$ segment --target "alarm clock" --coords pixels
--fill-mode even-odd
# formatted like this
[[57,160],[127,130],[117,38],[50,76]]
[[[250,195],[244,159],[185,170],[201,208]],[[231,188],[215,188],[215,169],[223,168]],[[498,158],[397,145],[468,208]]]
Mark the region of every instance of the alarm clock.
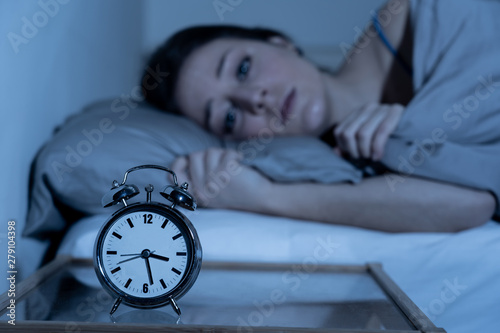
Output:
[[[110,315],[114,313],[122,302],[132,307],[145,309],[161,307],[170,304],[179,317],[181,312],[177,302],[193,285],[199,274],[202,258],[202,248],[196,231],[189,219],[176,208],[180,207],[192,211],[196,209],[196,200],[189,194],[187,182],[179,186],[174,172],[168,168],[156,165],[140,165],[126,171],[122,182],[113,181],[111,191],[102,197],[102,206],[107,207],[119,204],[124,206],[113,213],[102,226],[97,236],[94,247],[94,265],[97,276],[104,289],[116,300],[111,308]],[[128,200],[140,193],[137,186],[126,183],[128,175],[132,172],[145,169],[157,169],[172,174],[173,184],[166,185],[159,193],[168,201],[169,205],[151,200],[154,187],[150,183],[146,188],[146,201],[127,204]]]

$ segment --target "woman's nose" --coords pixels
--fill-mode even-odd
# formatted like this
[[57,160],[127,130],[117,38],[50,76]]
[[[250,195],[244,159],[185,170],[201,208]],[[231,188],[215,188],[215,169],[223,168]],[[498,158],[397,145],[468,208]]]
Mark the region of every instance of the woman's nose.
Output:
[[271,107],[267,90],[263,88],[255,87],[240,87],[235,93],[235,99],[239,106],[244,109],[256,115],[265,113],[267,109]]

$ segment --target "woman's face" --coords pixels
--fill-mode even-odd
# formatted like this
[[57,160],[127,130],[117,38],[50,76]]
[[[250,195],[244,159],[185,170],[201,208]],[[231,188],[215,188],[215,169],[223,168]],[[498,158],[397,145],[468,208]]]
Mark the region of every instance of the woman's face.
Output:
[[299,56],[292,45],[280,38],[276,37],[267,42],[239,39],[218,39],[208,43],[195,50],[185,61],[180,70],[176,90],[174,95],[182,113],[215,134],[233,139],[243,139],[259,135],[260,131],[271,131],[277,135],[320,135],[328,122],[326,88],[323,74],[312,64]]

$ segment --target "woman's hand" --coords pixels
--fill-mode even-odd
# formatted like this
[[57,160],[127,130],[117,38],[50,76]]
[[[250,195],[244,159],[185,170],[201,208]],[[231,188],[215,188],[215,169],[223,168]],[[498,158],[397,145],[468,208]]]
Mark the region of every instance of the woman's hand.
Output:
[[242,158],[241,154],[234,150],[213,148],[196,152],[186,156],[178,157],[170,167],[176,174],[180,183],[187,181],[189,185],[189,191],[196,199],[201,206],[215,208],[250,210],[259,210],[260,206],[266,198],[261,193],[265,193],[266,187],[270,184],[269,180],[253,169],[240,163]]
[[343,121],[338,124],[334,130],[334,134],[339,148],[342,152],[347,153],[354,159],[363,158],[367,158],[376,161],[381,159],[384,153],[384,149],[390,134],[395,130],[398,124],[404,110],[404,106],[397,104],[369,104],[349,114]]

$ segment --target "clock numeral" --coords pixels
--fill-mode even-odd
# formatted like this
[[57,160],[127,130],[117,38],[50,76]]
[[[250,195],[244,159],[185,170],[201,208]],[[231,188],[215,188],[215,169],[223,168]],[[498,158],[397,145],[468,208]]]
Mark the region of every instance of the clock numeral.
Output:
[[168,218],[167,220],[166,218],[161,226],[162,229],[164,229],[168,222]]
[[172,268],[171,270],[178,275],[182,274],[180,273],[182,272],[176,269],[177,268]]
[[180,233],[172,237],[173,240],[175,240],[181,237],[183,235]]
[[145,283],[143,285],[143,292],[146,293],[147,293],[149,289],[148,290],[148,285],[149,284]]
[[177,252],[176,255],[179,256],[186,256],[187,254],[187,252]]
[[162,278],[161,280],[160,278],[160,282],[163,288],[166,289],[167,287],[167,286]]
[[127,221],[130,227],[131,228],[135,227],[134,226],[130,218],[128,218]]
[[121,235],[115,232],[113,232],[112,235],[119,239],[123,238],[122,237]]
[[133,280],[129,278],[124,286],[126,288],[128,288],[130,284],[132,281]]
[[116,255],[117,253],[117,251],[107,251],[107,255]]
[[144,219],[144,224],[150,224],[154,223],[152,221],[152,214],[145,214],[143,215]]
[[121,268],[119,265],[118,267],[117,267],[110,272],[113,274],[114,274],[122,269]]

